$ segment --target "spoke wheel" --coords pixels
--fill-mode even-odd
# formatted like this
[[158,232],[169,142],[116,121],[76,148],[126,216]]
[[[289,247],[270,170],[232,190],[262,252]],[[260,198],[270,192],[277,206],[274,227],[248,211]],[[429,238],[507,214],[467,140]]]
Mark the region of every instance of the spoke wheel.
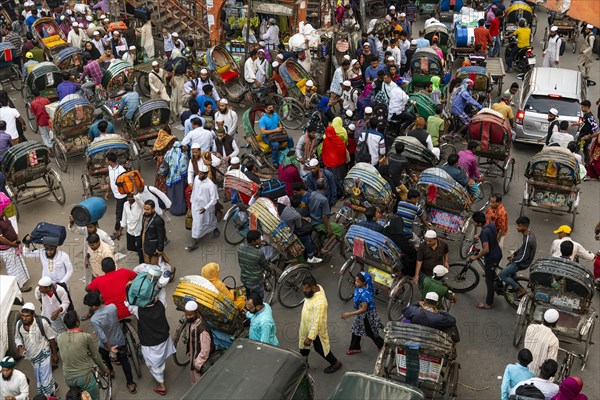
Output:
[[452,154],[456,154],[457,152],[456,147],[453,145],[449,143],[445,143],[445,144],[440,145],[440,158],[438,164],[438,165],[442,165],[447,162],[448,156]]
[[27,122],[29,126],[32,131],[37,133],[38,129],[37,120],[35,116],[31,111],[29,102],[26,102],[25,105],[26,114],[27,118]]
[[338,280],[338,296],[342,301],[346,301],[350,300],[353,296],[355,289],[355,277],[359,272],[364,270],[364,266],[362,262],[355,258],[352,258],[345,263],[344,272],[340,276]]
[[453,361],[449,368],[449,372],[444,390],[444,400],[452,400],[456,398],[457,386],[458,388],[459,372],[460,366],[457,361]]
[[68,168],[68,158],[67,151],[65,147],[62,143],[57,140],[55,140],[53,144],[53,149],[55,161],[58,166],[63,172],[67,172]]
[[479,187],[480,191],[480,195],[474,201],[471,208],[474,211],[481,211],[485,209],[489,202],[489,197],[493,194],[494,190],[492,184],[489,182],[485,181],[480,183]]
[[241,243],[244,239],[248,228],[249,214],[245,211],[239,209],[234,211],[227,221],[225,225],[224,232],[225,241],[229,244],[233,245],[237,245]]
[[519,314],[517,319],[515,322],[515,327],[513,339],[513,346],[518,347],[524,336],[528,324],[529,314],[528,316],[529,308],[529,301],[530,303],[529,297],[525,297],[520,301],[523,303],[522,310],[521,314]]
[[140,351],[136,338],[132,330],[133,329],[130,324],[127,329],[126,340],[127,349],[128,355],[131,361],[132,367],[136,374],[139,379],[142,375],[141,366],[142,363]]
[[476,229],[475,223],[472,219],[467,220],[467,225],[461,239],[460,248],[460,256],[462,260],[466,259],[470,251],[473,241]]
[[64,205],[66,200],[66,196],[65,192],[60,176],[56,170],[52,168],[50,168],[44,178],[52,194],[55,199],[60,205]]
[[583,354],[583,358],[581,360],[581,369],[582,371],[585,367],[589,353],[592,344],[593,344],[592,340],[595,326],[596,322],[596,319],[594,319],[590,328],[587,334],[587,336],[585,342],[585,346]]
[[451,290],[457,293],[466,293],[476,288],[480,280],[480,275],[474,267],[463,262],[458,262],[449,264],[449,271],[444,281]]
[[300,305],[304,302],[304,294],[302,284],[304,278],[311,275],[310,271],[308,267],[302,267],[288,274],[280,283],[278,292],[278,300],[281,305],[287,308],[294,308]]
[[509,192],[512,181],[513,180],[515,164],[515,159],[511,158],[504,172],[503,185],[503,191],[505,195]]
[[388,302],[387,313],[388,321],[399,321],[402,317],[402,312],[407,306],[411,304],[414,290],[411,282],[410,277],[404,277],[402,285],[398,292],[392,297],[391,296]]
[[81,180],[82,178],[83,193],[85,198],[88,198],[92,196],[92,192],[89,174],[85,173],[83,174]]
[[151,91],[149,83],[149,78],[148,74],[140,73],[137,80],[137,85],[140,93],[144,96],[148,98],[151,96]]
[[264,302],[268,303],[268,304],[272,305],[275,298],[275,294],[277,285],[277,278],[274,271],[272,269],[265,278],[264,281]]
[[17,197],[15,196],[15,192],[9,184],[5,185],[6,192],[12,203],[14,207],[16,215],[15,214],[17,222],[20,220],[20,215],[17,202]]
[[13,77],[10,82],[14,89],[18,91],[21,91],[23,84],[22,80],[21,79],[21,73],[18,68],[14,64],[12,67],[13,73]]
[[288,97],[284,99],[284,103],[279,107],[278,113],[281,120],[282,125],[286,128],[291,130],[295,130],[300,128],[304,123],[305,119],[304,110],[300,103],[296,100]]
[[174,362],[179,366],[185,366],[189,364],[189,358],[187,354],[187,341],[184,333],[188,326],[188,324],[185,320],[183,323],[180,323],[179,327],[178,327],[173,340],[176,351],[173,355]]
[[[516,294],[516,291],[512,290],[512,288],[508,287],[505,290],[504,295],[505,299],[510,306],[515,309],[518,309],[519,304],[521,300]],[[522,297],[531,295],[531,290],[529,287],[529,279],[525,277],[516,277],[515,280],[520,286],[526,289],[526,294]]]

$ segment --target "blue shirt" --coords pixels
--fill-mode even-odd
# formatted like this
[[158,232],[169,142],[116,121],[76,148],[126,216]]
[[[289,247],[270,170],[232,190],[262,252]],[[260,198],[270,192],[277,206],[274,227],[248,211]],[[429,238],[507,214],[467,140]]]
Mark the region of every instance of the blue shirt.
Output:
[[127,111],[125,115],[125,119],[132,120],[134,115],[137,110],[139,106],[140,100],[138,92],[127,92],[121,99],[118,103],[119,108],[118,109],[117,116],[122,115],[124,108],[127,108]]
[[414,221],[416,217],[421,217],[423,214],[423,210],[421,210],[419,206],[406,201],[400,201],[398,204],[396,214],[402,218],[404,226],[403,231],[404,235],[408,236],[412,235]]
[[184,138],[193,128],[191,122],[193,118],[198,118],[200,119],[202,123],[202,127],[204,127],[205,121],[205,120],[201,115],[197,114],[192,114],[184,123]]
[[506,366],[501,386],[501,400],[509,400],[509,390],[519,384],[519,383],[534,377],[536,375],[527,368],[517,363],[514,364],[510,364]]
[[59,84],[57,88],[58,98],[59,102],[61,100],[68,95],[72,94],[76,94],[79,89],[80,89],[79,85],[75,84],[74,82],[68,81],[63,81],[63,82]]
[[217,106],[215,101],[212,97],[204,95],[201,95],[197,97],[197,102],[200,108],[200,110],[203,114],[205,112],[205,108],[204,106],[205,102],[209,101],[213,106],[213,110],[216,111]]
[[460,169],[456,167],[446,164],[441,167],[442,171],[443,170],[451,176],[455,181],[461,185],[466,188],[468,184],[468,178],[466,174]]
[[280,119],[276,112],[275,112],[270,116],[266,113],[260,118],[259,123],[260,128],[268,131],[276,129],[279,125]]
[[[103,120],[97,120],[89,127],[88,132],[88,137],[92,140],[100,136],[101,133],[98,128],[98,123]],[[112,133],[115,133],[115,130],[113,124],[107,121],[108,125],[107,126],[106,133],[108,134]]]
[[249,339],[261,342],[275,346],[279,346],[279,342],[276,336],[276,326],[272,314],[272,310],[269,304],[263,303],[264,308],[260,312],[253,314],[249,312],[245,316],[250,319]]
[[419,38],[417,39],[416,40],[416,49],[418,49],[428,47],[430,46],[430,41],[424,38]]
[[373,69],[372,66],[367,67],[366,71],[365,72],[365,78],[369,78],[371,82],[372,81],[375,80],[378,76],[378,72],[384,70],[384,67],[380,64],[379,63],[377,69]]
[[39,16],[35,17],[32,15],[30,15],[25,21],[26,26],[27,24],[28,30],[30,33],[32,30],[32,26],[35,21],[39,19]]
[[461,92],[455,94],[452,100],[451,113],[455,115],[460,115],[464,113],[464,110],[467,103],[471,104],[479,109],[484,107],[476,101],[472,96],[470,92],[466,90],[459,89]]
[[115,304],[109,304],[95,311],[91,319],[91,323],[98,338],[98,346],[106,350],[110,350],[105,348],[105,343],[109,342],[111,346],[120,346],[125,345],[125,338],[118,319],[117,309]]
[[0,162],[3,160],[4,154],[12,145],[12,140],[11,136],[4,131],[0,131]]
[[489,224],[485,225],[482,229],[480,233],[480,239],[481,243],[488,243],[489,251],[484,257],[486,264],[495,263],[499,263],[502,258],[502,251],[499,245],[497,238],[497,232],[495,224],[491,221]]

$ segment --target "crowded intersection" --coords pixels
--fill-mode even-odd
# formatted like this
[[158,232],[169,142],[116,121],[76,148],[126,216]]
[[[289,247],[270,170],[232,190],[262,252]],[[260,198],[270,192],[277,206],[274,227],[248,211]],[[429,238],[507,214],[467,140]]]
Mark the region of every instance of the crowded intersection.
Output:
[[599,304],[600,278],[600,86],[600,8],[586,0],[544,2],[436,0],[305,2],[204,1],[83,2],[7,0],[0,8],[0,359],[0,400],[86,399],[497,399],[600,400]]

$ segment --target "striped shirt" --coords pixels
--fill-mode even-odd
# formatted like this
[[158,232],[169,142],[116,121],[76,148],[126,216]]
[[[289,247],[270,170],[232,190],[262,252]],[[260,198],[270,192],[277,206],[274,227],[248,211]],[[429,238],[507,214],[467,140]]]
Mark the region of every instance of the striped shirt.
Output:
[[16,33],[12,32],[7,35],[6,34],[5,40],[9,41],[12,45],[14,47],[12,50],[13,56],[14,58],[19,57],[21,56],[22,52],[23,41],[21,37]]
[[81,74],[81,79],[88,77],[96,84],[100,84],[103,76],[103,73],[98,62],[94,60],[91,60],[84,66],[82,76]]
[[559,341],[555,334],[552,331],[552,329],[542,324],[530,324],[527,329],[524,340],[524,347],[530,350],[533,356],[533,361],[528,366],[529,370],[536,374],[540,371],[538,370],[545,360],[550,359],[557,360],[557,358],[559,347]]
[[263,271],[269,268],[269,264],[261,248],[244,243],[237,248],[238,261],[240,266],[241,278],[242,283],[247,286],[254,286],[262,284],[263,278]]
[[405,201],[400,201],[398,204],[396,214],[402,218],[404,225],[403,233],[408,236],[412,235],[413,228],[413,224],[416,217],[420,218],[423,214],[423,210],[418,206],[409,202]]

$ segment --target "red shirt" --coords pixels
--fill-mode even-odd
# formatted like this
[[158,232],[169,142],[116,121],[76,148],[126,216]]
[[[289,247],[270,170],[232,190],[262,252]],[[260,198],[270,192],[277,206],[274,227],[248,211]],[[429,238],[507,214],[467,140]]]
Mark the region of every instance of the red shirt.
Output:
[[476,44],[481,44],[483,52],[487,51],[487,48],[488,44],[492,42],[491,34],[490,33],[488,29],[484,27],[479,27],[474,29],[475,43]]
[[49,115],[46,110],[45,106],[51,103],[49,99],[39,96],[33,100],[30,104],[30,108],[32,113],[36,116],[37,125],[42,127],[49,126]]
[[129,282],[135,278],[137,274],[133,271],[124,268],[111,272],[107,273],[94,279],[88,286],[89,291],[98,290],[104,299],[104,305],[113,304],[117,307],[118,319],[128,318],[131,314],[128,309],[124,304],[126,297],[126,287]]
[[500,33],[500,21],[498,17],[494,18],[490,24],[489,31],[491,36],[494,37],[499,35]]

